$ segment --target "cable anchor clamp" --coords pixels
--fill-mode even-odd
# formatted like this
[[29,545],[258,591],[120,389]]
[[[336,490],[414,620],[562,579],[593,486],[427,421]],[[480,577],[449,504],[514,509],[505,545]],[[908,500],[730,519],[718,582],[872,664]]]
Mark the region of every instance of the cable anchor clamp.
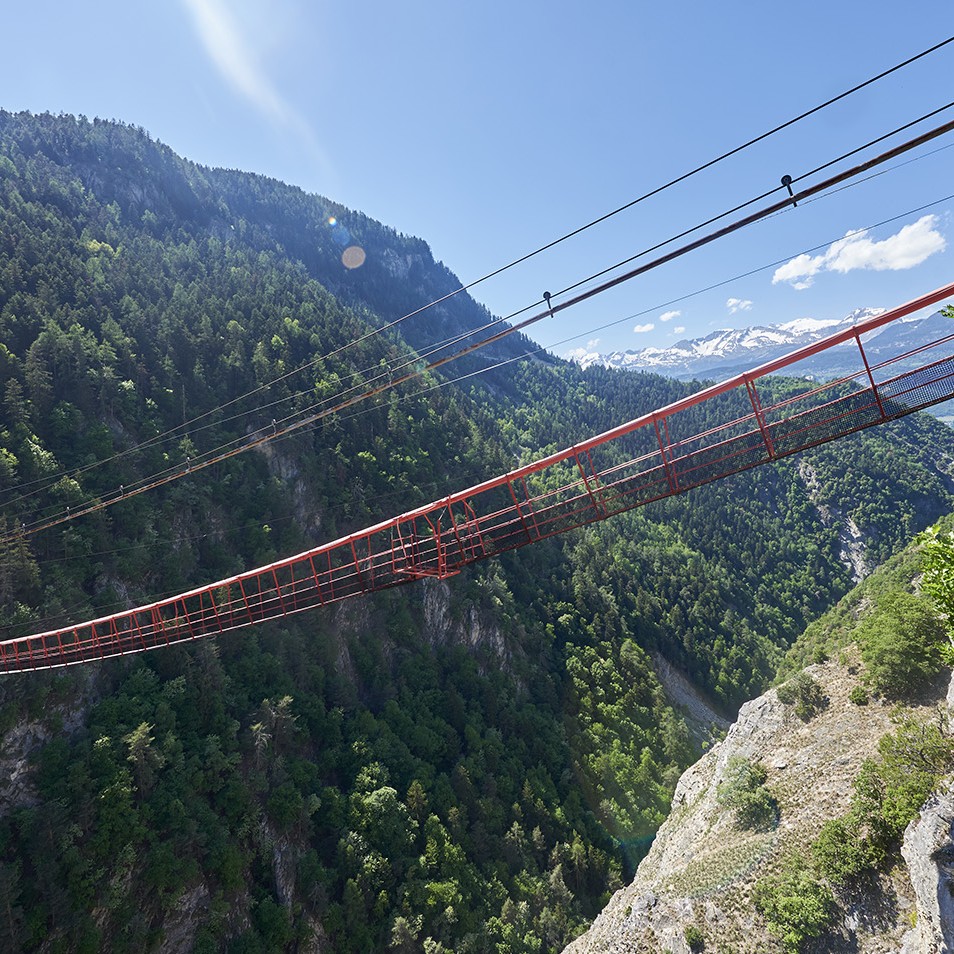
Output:
[[551,294],[548,290],[543,292],[543,297],[545,301],[551,318],[555,317],[551,300]]
[[791,198],[793,207],[797,207],[797,203],[794,197],[792,186],[793,178],[787,174],[782,176],[781,180],[781,184],[786,187]]

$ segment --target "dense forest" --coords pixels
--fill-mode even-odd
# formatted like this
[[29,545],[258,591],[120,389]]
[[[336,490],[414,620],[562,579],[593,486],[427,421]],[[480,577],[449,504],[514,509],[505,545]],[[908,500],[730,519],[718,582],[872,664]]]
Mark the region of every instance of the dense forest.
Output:
[[[446,581],[427,581],[222,638],[53,674],[4,677],[0,685],[4,780],[0,780],[0,948],[27,951],[379,951],[538,952],[562,950],[632,870],[667,812],[674,784],[707,733],[670,702],[657,671],[668,660],[724,716],[765,686],[800,630],[849,591],[853,576],[839,537],[849,515],[863,532],[868,561],[877,564],[952,505],[954,435],[933,418],[916,416],[529,548]],[[0,622],[4,638],[107,612],[256,566],[403,511],[673,400],[698,385],[571,365],[546,355],[492,368],[532,348],[520,335],[315,426],[36,535],[18,534],[19,526],[106,498],[154,473],[188,470],[190,461],[308,410],[492,319],[464,293],[372,337],[367,333],[455,290],[459,283],[424,244],[327,200],[260,176],[195,166],[133,127],[107,121],[0,113]],[[364,252],[360,268],[341,261],[352,246]]]

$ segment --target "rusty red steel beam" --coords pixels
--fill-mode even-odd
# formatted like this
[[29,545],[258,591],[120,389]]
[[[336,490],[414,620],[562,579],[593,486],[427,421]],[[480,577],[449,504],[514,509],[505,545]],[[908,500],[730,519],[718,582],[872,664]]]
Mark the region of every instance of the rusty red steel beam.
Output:
[[[337,540],[258,568],[155,602],[90,621],[0,642],[0,672],[27,671],[76,664],[199,639],[428,577],[445,578],[476,561],[576,528],[907,414],[954,396],[954,334],[871,365],[861,336],[954,296],[954,282],[887,312],[522,467]],[[756,382],[851,341],[860,364],[856,372],[765,405]],[[725,398],[721,422],[683,436],[686,411]],[[913,368],[900,365],[915,358],[922,363]],[[887,369],[893,375],[880,381],[874,377]]]

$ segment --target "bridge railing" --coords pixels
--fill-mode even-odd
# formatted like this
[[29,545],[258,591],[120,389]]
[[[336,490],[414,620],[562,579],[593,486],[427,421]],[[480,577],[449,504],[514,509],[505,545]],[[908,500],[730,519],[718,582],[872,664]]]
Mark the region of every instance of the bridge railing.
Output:
[[[354,534],[274,563],[154,603],[30,636],[0,642],[0,673],[69,665],[204,638],[427,577],[446,578],[474,562],[617,514],[832,440],[954,397],[954,332],[870,363],[864,344],[874,332],[910,314],[954,296],[954,283],[747,373],[701,391],[557,453]],[[798,375],[807,361],[837,350],[838,366],[849,368],[831,381],[791,380],[778,375]]]

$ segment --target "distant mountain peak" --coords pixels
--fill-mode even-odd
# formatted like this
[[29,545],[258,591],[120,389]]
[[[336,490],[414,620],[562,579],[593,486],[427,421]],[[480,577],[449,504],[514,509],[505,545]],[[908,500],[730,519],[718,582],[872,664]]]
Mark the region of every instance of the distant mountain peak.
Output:
[[585,368],[595,365],[634,371],[650,371],[678,378],[697,377],[715,373],[721,369],[753,366],[825,337],[841,328],[883,313],[885,308],[858,307],[841,319],[798,318],[782,324],[760,325],[734,329],[726,328],[715,330],[701,337],[680,340],[667,348],[651,347],[602,353],[586,348],[573,349],[564,356]]

